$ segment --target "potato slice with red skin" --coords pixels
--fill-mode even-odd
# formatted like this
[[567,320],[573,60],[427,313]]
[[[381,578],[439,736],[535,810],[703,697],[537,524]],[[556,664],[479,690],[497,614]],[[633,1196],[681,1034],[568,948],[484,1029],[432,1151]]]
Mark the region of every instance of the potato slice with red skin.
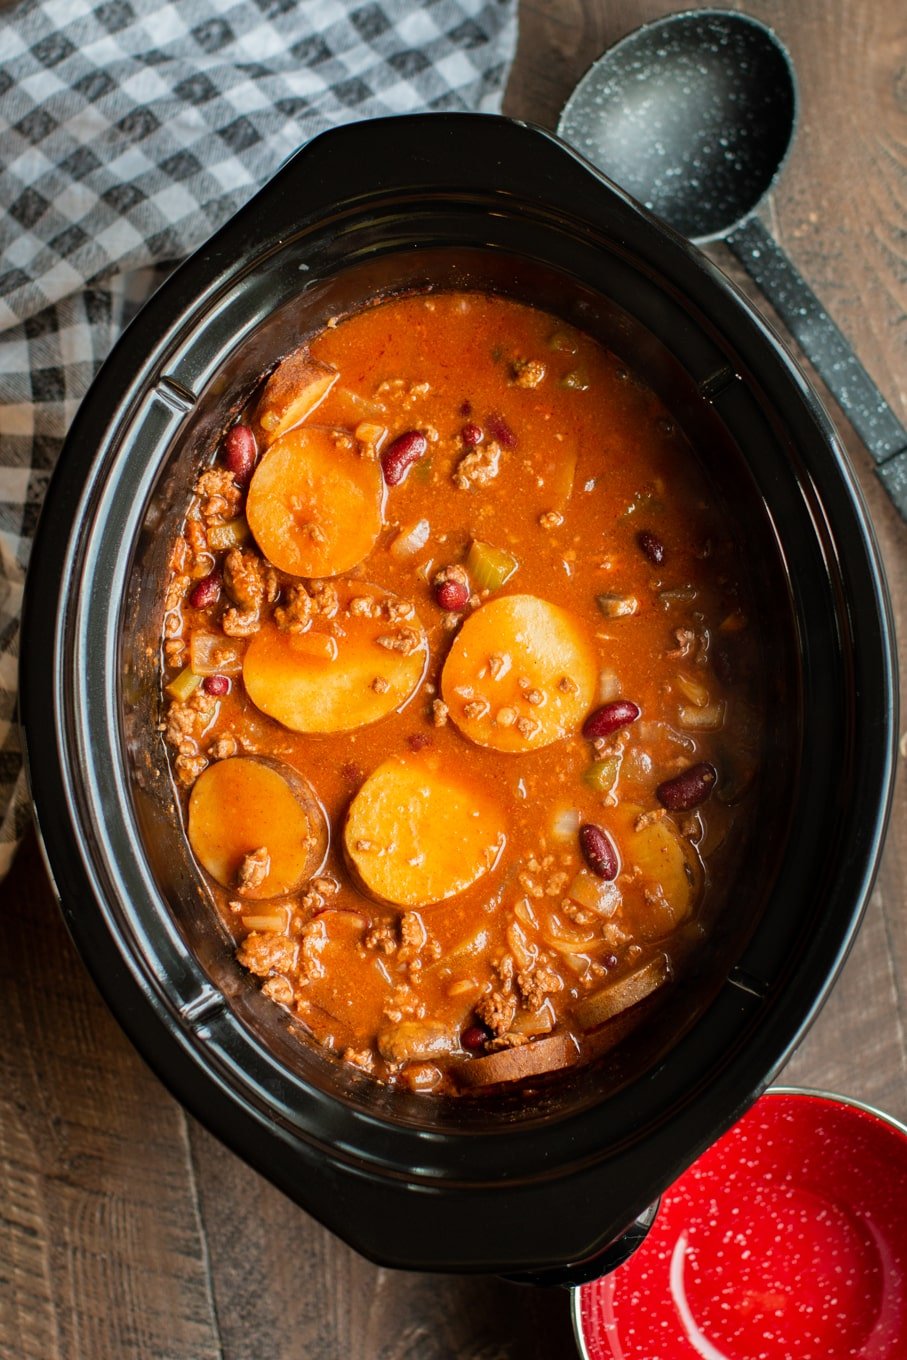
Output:
[[579,1054],[576,1043],[569,1034],[557,1034],[535,1040],[482,1057],[465,1060],[451,1070],[460,1086],[477,1088],[515,1081],[541,1075],[573,1066],[577,1062]]
[[593,1030],[634,1007],[651,995],[671,978],[670,960],[663,953],[650,960],[632,972],[621,977],[585,997],[574,1008],[574,1016],[584,1030]]
[[305,346],[284,357],[267,381],[255,413],[255,425],[260,447],[267,447],[292,428],[301,423],[320,405],[339,377],[338,370],[313,357]]
[[[253,902],[280,897],[298,891],[322,866],[329,841],[325,814],[306,780],[291,768],[263,757],[238,756],[209,765],[196,780],[189,799],[188,840],[197,860],[216,882]],[[254,886],[242,886],[240,873],[245,857],[265,848],[270,864],[262,881]]]
[[343,834],[346,857],[362,888],[376,899],[411,909],[426,906],[460,894],[496,866],[506,839],[504,817],[482,786],[446,771],[439,756],[432,754],[411,758],[392,757],[379,766],[360,788],[349,809]]
[[315,620],[308,632],[293,634],[266,623],[250,642],[243,658],[243,679],[248,696],[259,709],[293,731],[311,733],[346,731],[372,723],[405,706],[421,684],[428,660],[428,646],[425,633],[413,609],[411,617],[394,622],[387,614],[406,610],[405,601],[380,587],[359,581],[337,582],[338,612],[333,620]]
[[293,430],[272,444],[255,469],[247,494],[246,519],[262,554],[280,570],[297,577],[320,578],[336,576],[357,566],[374,547],[382,528],[384,486],[379,462],[366,454],[348,432],[317,426],[307,426]]
[[442,672],[442,694],[452,719],[465,736],[480,745],[506,752],[520,753],[537,749],[578,731],[591,706],[598,684],[598,664],[595,650],[582,624],[566,610],[532,595],[507,595],[489,600],[465,621],[452,645]]

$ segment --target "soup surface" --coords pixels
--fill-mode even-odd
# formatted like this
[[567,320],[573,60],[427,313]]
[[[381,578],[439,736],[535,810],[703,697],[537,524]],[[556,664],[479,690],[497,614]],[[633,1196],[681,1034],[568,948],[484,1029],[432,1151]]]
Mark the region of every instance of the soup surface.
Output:
[[386,301],[334,323],[281,363],[202,473],[173,557],[164,621],[164,726],[191,849],[237,945],[237,958],[320,1045],[379,1079],[431,1093],[485,1088],[551,1073],[610,1048],[657,1006],[701,941],[735,865],[757,770],[760,735],[758,648],[729,527],[687,444],[659,401],[595,341],[548,314],[494,295],[440,292]]

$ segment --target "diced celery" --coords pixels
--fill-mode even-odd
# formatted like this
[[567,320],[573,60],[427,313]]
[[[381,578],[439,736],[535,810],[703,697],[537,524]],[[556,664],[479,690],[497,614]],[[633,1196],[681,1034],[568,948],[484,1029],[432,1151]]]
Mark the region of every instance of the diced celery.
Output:
[[249,534],[249,527],[245,517],[239,517],[220,525],[212,525],[207,530],[208,546],[214,550],[228,549],[238,546],[245,541]]
[[638,612],[638,601],[635,596],[607,593],[597,595],[598,608],[605,618],[612,619],[634,615]]
[[620,768],[620,758],[615,755],[610,755],[592,763],[584,772],[583,779],[586,784],[598,793],[607,794],[611,792],[617,780]]
[[516,557],[508,551],[478,540],[472,540],[466,563],[467,570],[474,585],[479,589],[496,590],[505,584],[518,569],[519,563]]
[[185,702],[201,682],[202,677],[194,673],[188,665],[166,687],[166,692],[170,697],[179,702]]

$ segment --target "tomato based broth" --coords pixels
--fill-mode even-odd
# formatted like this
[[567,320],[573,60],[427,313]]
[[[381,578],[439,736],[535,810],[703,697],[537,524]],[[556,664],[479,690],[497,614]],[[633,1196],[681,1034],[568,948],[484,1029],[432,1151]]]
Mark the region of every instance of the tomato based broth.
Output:
[[386,301],[333,323],[280,365],[202,474],[174,555],[164,617],[165,731],[191,846],[238,948],[238,959],[322,1046],[377,1078],[431,1093],[485,1088],[558,1070],[609,1048],[656,1007],[702,938],[713,898],[724,894],[755,782],[760,734],[759,651],[729,529],[691,450],[659,400],[594,340],[542,311],[493,295],[438,293]]

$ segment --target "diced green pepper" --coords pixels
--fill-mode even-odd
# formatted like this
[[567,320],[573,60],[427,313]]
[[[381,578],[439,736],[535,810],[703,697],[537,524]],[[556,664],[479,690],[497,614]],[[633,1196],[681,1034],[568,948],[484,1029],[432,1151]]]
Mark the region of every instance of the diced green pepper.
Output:
[[179,702],[185,702],[201,682],[202,677],[194,673],[188,665],[166,686],[166,692],[170,697]]
[[611,792],[617,780],[620,768],[620,758],[614,754],[593,762],[585,771],[582,778],[588,787],[601,794],[607,794]]
[[466,564],[467,570],[475,587],[479,589],[496,590],[505,584],[518,569],[519,563],[516,557],[508,551],[474,539],[470,547]]
[[210,526],[207,531],[208,545],[213,551],[233,548],[243,543],[249,535],[249,527],[246,518],[242,516],[223,524]]

